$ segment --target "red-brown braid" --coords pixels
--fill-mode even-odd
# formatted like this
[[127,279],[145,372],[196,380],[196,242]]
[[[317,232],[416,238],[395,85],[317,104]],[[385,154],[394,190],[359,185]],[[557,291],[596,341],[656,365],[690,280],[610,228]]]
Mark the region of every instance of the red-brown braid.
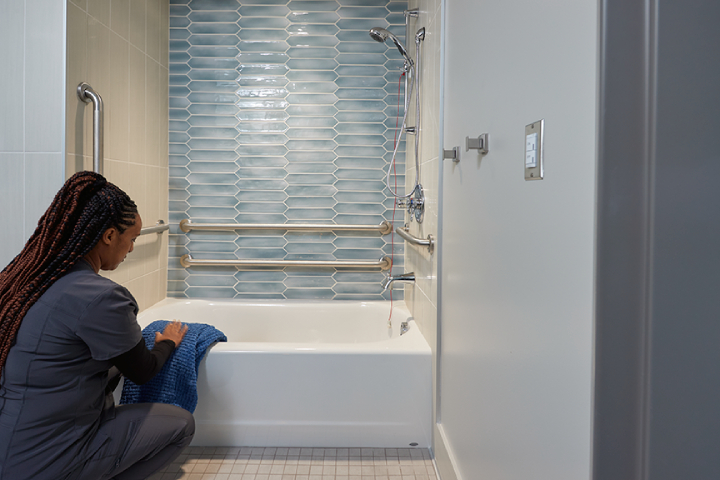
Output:
[[22,320],[32,306],[49,287],[94,247],[108,228],[115,227],[121,233],[128,227],[134,224],[137,207],[127,194],[100,175],[93,172],[79,172],[66,181],[39,222],[37,228],[22,250],[0,273],[0,373],[4,367],[9,352],[14,342]]

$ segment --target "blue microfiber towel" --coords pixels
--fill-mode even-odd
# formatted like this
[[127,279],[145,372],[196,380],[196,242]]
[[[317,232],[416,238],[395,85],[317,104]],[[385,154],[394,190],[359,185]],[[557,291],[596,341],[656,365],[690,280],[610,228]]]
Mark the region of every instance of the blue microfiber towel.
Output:
[[[140,386],[125,378],[120,404],[145,403],[164,403],[179,406],[193,413],[197,405],[197,375],[200,363],[208,348],[214,343],[219,341],[226,342],[228,337],[211,325],[195,323],[189,323],[187,332],[179,347],[172,354],[158,374],[146,384]],[[158,320],[145,327],[142,332],[146,345],[150,349],[154,346],[155,332],[162,332],[169,321],[165,320]]]

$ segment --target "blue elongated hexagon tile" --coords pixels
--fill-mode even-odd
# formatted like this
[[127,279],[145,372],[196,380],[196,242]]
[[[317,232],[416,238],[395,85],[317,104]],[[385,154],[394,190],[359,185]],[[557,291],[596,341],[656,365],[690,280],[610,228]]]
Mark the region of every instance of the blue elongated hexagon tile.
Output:
[[[397,101],[404,85],[399,71],[402,61],[394,45],[374,42],[367,31],[378,25],[403,38],[406,2],[381,0],[328,0],[323,2],[296,0],[170,0],[170,219],[176,222],[189,216],[194,222],[261,223],[344,223],[376,225],[393,217],[393,200],[384,183],[402,110]],[[380,286],[384,274],[378,271],[263,267],[245,269],[181,268],[178,257],[189,252],[197,258],[376,260],[391,250],[392,235],[255,231],[247,233],[201,232],[183,233],[175,226],[171,232],[168,278],[168,296],[204,298],[387,299]],[[405,144],[403,140],[397,154],[398,185],[404,185]],[[395,274],[404,268],[402,242],[394,242]],[[396,222],[402,221],[403,212],[395,211]],[[393,295],[402,298],[401,290]]]

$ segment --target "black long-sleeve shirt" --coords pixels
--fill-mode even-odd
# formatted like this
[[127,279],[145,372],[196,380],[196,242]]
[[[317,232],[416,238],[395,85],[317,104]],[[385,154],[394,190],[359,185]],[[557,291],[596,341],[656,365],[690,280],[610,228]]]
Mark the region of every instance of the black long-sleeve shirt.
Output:
[[110,359],[110,362],[127,378],[137,384],[141,385],[149,381],[160,371],[167,360],[175,349],[175,343],[171,340],[164,340],[156,343],[152,350],[148,350],[142,338],[132,349],[120,355]]

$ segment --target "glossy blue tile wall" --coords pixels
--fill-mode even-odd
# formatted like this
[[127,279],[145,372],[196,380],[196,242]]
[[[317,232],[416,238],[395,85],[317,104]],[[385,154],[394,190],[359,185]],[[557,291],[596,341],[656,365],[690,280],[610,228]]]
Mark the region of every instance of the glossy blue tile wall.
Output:
[[[401,57],[393,45],[373,42],[367,30],[380,25],[404,39],[406,2],[379,0],[252,0],[170,0],[170,221],[174,224],[187,217],[196,222],[257,223],[326,223],[375,225],[393,218],[394,200],[383,184],[393,150],[397,117],[402,112],[400,82]],[[178,259],[188,252],[195,258],[252,259],[376,260],[394,251],[394,274],[403,270],[403,239],[371,234],[256,232],[192,232],[184,234],[176,228],[170,234],[169,296],[200,298],[384,299],[380,285],[384,276],[382,272],[291,267],[243,269],[212,267],[182,268]],[[404,183],[404,144],[399,145],[397,186]],[[403,211],[395,211],[396,224],[402,223]],[[400,289],[393,296],[403,298]]]

